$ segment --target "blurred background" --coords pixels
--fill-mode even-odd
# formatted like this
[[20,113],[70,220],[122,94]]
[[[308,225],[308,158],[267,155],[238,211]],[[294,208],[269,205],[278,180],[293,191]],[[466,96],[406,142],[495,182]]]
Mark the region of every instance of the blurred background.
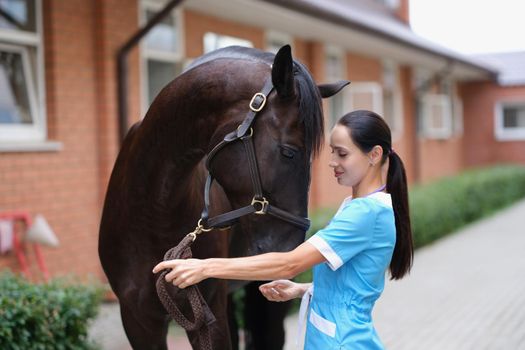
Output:
[[[231,45],[249,46],[273,52],[290,43],[294,57],[306,65],[318,83],[347,79],[353,83],[338,95],[324,102],[326,134],[341,115],[354,109],[370,109],[385,117],[392,130],[395,150],[404,161],[411,189],[414,227],[418,247],[427,244],[525,196],[525,45],[521,18],[525,5],[518,1],[421,0],[187,0],[167,12],[145,36],[133,42],[135,34],[174,1],[153,0],[0,0],[0,269],[21,273],[33,281],[67,275],[104,284],[106,280],[97,255],[98,228],[107,182],[119,149],[119,131],[142,118],[158,92],[195,58],[209,51]],[[316,228],[322,227],[343,198],[352,194],[340,190],[328,166],[329,150],[326,146],[313,165],[309,207]],[[117,69],[117,52],[129,52],[124,69]]]

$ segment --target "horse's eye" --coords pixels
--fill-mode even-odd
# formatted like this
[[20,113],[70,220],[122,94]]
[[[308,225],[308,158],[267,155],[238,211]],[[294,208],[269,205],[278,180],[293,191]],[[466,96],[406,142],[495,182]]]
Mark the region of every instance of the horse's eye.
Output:
[[285,157],[291,159],[292,159],[297,151],[297,150],[294,149],[290,147],[286,146],[281,146],[281,154]]

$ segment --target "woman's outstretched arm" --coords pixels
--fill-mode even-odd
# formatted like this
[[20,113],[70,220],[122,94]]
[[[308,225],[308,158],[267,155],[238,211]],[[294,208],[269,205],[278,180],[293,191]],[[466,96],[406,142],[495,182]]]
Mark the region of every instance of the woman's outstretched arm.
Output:
[[235,258],[214,258],[202,260],[198,259],[178,259],[160,262],[152,271],[156,273],[164,269],[172,269],[166,276],[166,281],[171,282],[180,288],[184,288],[197,283],[207,278],[212,278],[246,280],[260,280],[289,279],[319,263],[325,261],[324,257],[314,246],[307,242],[305,242],[292,251],[281,253],[268,253],[249,257]]

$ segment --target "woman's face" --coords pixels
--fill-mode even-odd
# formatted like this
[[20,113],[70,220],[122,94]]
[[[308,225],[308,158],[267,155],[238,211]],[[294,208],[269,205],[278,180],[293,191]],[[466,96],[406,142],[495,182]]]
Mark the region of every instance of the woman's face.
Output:
[[329,165],[334,171],[334,175],[337,179],[338,183],[345,186],[355,186],[361,182],[369,170],[370,164],[370,158],[357,147],[353,142],[350,136],[350,130],[345,126],[337,124],[333,129],[330,136],[331,158]]

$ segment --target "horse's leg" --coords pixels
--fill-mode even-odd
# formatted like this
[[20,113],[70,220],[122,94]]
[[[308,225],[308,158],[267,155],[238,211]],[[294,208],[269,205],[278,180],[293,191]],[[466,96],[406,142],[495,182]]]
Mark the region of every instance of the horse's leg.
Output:
[[244,310],[245,332],[247,341],[246,350],[265,350],[270,349],[274,350],[283,349],[285,341],[285,337],[284,320],[292,302],[272,302],[267,300],[260,292],[258,288],[263,282],[252,282],[245,286],[246,293]]
[[167,340],[166,340],[169,322],[168,319],[157,319],[144,317],[138,318],[135,312],[125,305],[121,305],[121,316],[124,328],[128,339],[133,349],[138,350],[146,349],[157,350],[167,350]]
[[231,335],[232,350],[239,350],[239,340],[238,329],[239,329],[236,317],[235,310],[235,306],[233,300],[233,293],[229,293],[227,300],[227,310],[229,323],[230,337]]
[[137,288],[129,289],[119,297],[120,303],[121,319],[128,339],[133,349],[138,350],[146,349],[157,350],[167,350],[167,336],[169,320],[165,311],[159,301],[154,288],[150,287],[151,281],[144,281],[141,288]]

